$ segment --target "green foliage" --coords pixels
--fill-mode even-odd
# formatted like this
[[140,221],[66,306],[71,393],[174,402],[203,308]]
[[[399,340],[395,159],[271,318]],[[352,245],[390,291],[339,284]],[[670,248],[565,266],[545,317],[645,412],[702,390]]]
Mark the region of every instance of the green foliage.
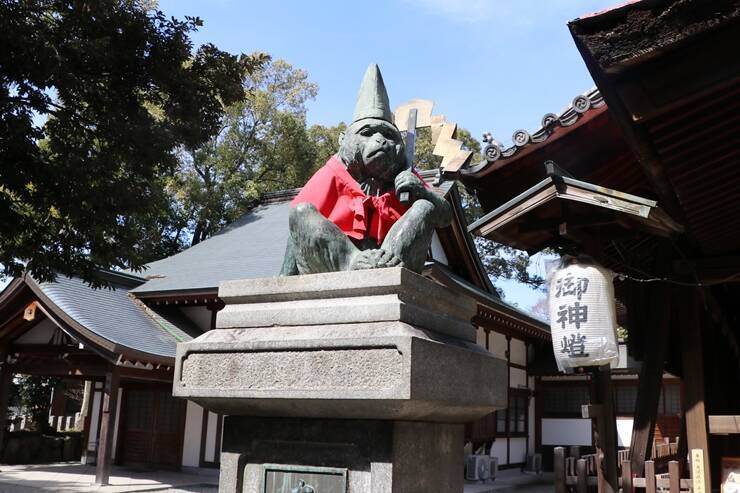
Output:
[[200,147],[182,147],[176,172],[167,181],[166,188],[173,201],[172,216],[166,216],[175,220],[173,246],[183,246],[189,237],[191,244],[196,244],[210,236],[257,204],[260,197],[264,192],[301,186],[310,176],[313,170],[314,150],[306,128],[305,115],[305,102],[314,98],[318,90],[316,84],[309,81],[306,73],[281,60],[268,60],[258,69],[246,75],[242,83],[248,97],[227,107],[216,136]]
[[24,375],[17,375],[15,379],[16,390],[19,402],[25,414],[30,415],[34,424],[33,427],[39,431],[48,431],[48,415],[51,402],[51,397],[53,389],[59,384],[59,379],[52,377],[47,377]]
[[188,35],[202,24],[198,18],[173,19],[141,2],[121,0],[0,0],[0,227],[0,274],[16,276],[27,270],[37,279],[51,280],[55,273],[78,275],[96,285],[103,284],[95,275],[96,268],[140,268],[150,257],[149,241],[172,225],[162,219],[162,209],[168,205],[162,192],[162,177],[177,167],[176,147],[197,148],[219,129],[224,104],[231,105],[243,99],[242,76],[265,61],[263,56],[233,56],[207,43],[194,51]]
[[[527,269],[530,264],[530,257],[526,252],[509,247],[475,235],[474,240],[485,270],[495,283],[495,279],[511,279],[537,289],[543,289],[546,280],[540,276],[529,273]],[[482,216],[483,211],[477,199],[461,186],[459,188],[468,225]],[[499,294],[504,295],[500,288],[496,287]]]
[[341,121],[337,126],[328,127],[317,125],[312,125],[308,130],[308,136],[313,148],[314,159],[311,168],[312,173],[323,166],[330,157],[338,152],[341,137],[347,129],[347,125]]

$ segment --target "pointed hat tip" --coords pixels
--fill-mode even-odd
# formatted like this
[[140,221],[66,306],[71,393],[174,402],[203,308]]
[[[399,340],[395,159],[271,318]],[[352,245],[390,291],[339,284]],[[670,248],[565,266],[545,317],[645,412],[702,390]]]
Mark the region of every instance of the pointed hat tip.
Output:
[[392,113],[390,109],[389,99],[379,67],[376,63],[371,63],[366,70],[358,95],[352,122],[367,118],[378,118],[393,123]]

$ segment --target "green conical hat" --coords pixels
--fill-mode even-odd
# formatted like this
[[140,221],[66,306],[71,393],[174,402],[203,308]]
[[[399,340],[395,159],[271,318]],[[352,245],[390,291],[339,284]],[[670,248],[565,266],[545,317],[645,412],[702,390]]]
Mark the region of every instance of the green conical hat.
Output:
[[364,76],[358,95],[353,117],[353,122],[367,118],[375,118],[384,120],[393,124],[393,118],[388,96],[378,65],[373,63],[369,65]]

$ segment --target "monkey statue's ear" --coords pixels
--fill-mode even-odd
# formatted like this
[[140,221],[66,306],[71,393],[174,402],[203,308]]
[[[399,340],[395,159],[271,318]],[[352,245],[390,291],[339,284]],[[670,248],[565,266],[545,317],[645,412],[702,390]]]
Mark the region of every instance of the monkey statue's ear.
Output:
[[345,136],[345,132],[340,132],[338,138],[338,144],[341,148],[342,143],[344,140]]

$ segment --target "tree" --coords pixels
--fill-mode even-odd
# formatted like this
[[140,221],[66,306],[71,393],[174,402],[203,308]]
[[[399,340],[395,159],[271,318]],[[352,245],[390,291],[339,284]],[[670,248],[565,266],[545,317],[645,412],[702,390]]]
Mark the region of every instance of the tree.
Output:
[[342,135],[346,131],[347,126],[344,122],[340,122],[337,126],[327,127],[320,125],[312,125],[308,130],[308,136],[313,148],[314,160],[310,171],[313,173],[325,164],[329,157],[337,153]]
[[182,146],[176,173],[168,180],[167,189],[173,198],[177,217],[176,239],[179,243],[189,237],[192,246],[207,238],[255,206],[264,192],[301,186],[313,172],[314,150],[306,129],[305,114],[305,102],[315,97],[318,89],[315,83],[310,82],[306,73],[282,60],[269,60],[258,69],[246,75],[243,81],[246,98],[226,108],[219,130],[205,145],[197,147]]
[[174,19],[133,0],[0,0],[0,169],[0,275],[19,276],[24,270],[41,280],[52,280],[56,273],[80,276],[97,287],[104,282],[96,277],[97,268],[139,268],[149,259],[145,240],[161,229],[162,178],[176,166],[175,147],[197,148],[219,129],[224,104],[232,104],[243,99],[242,76],[265,61],[261,56],[233,56],[207,43],[194,51],[188,34],[202,24],[198,18]]
[[25,375],[16,375],[15,382],[19,402],[25,415],[30,415],[32,424],[28,429],[45,432],[51,431],[48,421],[49,410],[51,403],[52,390],[59,384],[59,379],[52,377],[48,377]]

